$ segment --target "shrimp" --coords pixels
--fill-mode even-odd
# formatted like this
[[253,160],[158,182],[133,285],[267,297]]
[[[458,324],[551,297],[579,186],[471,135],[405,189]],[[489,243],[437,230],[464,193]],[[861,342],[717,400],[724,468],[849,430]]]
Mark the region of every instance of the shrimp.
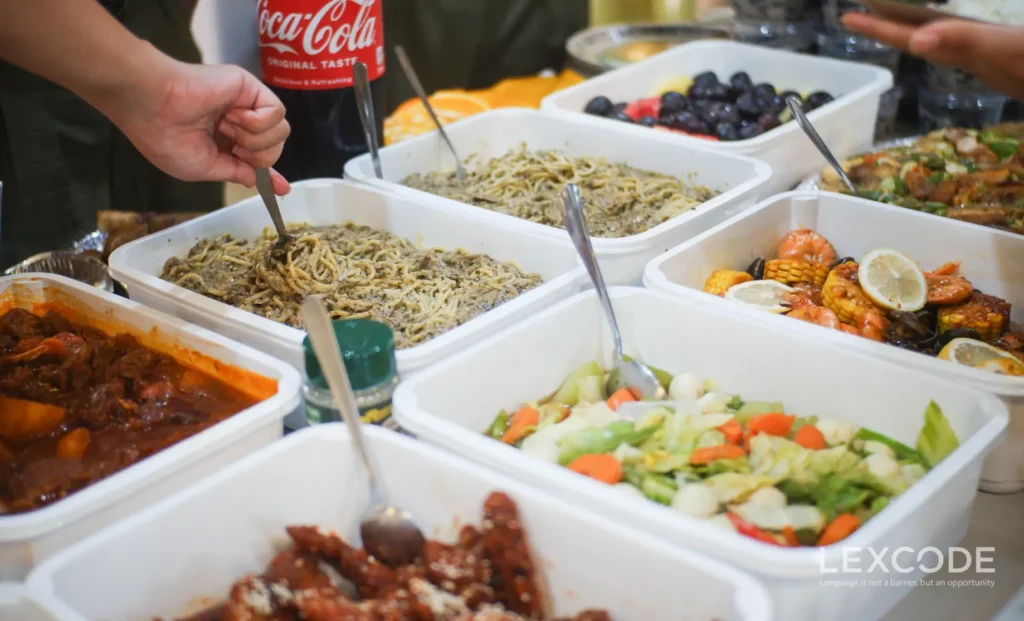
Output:
[[805,299],[801,298],[792,303],[795,309],[788,313],[789,317],[833,329],[840,329],[841,325],[835,313],[828,309],[811,303]]
[[960,262],[949,262],[930,272],[924,272],[927,285],[927,299],[928,303],[947,305],[958,304],[968,299],[973,292],[973,286],[970,281],[960,275]]
[[838,259],[838,255],[830,242],[823,236],[809,229],[802,229],[789,232],[780,242],[777,249],[777,256],[781,259],[800,259],[820,264],[831,265]]
[[888,324],[888,320],[884,317],[880,311],[876,309],[868,312],[861,316],[856,327],[843,325],[852,329],[853,333],[868,339],[880,342],[884,339],[882,331]]

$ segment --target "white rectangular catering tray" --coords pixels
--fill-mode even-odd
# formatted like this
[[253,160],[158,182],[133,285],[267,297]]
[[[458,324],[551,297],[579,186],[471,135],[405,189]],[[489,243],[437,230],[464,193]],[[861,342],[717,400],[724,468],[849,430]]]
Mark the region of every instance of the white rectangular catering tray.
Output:
[[1019,323],[1024,317],[1024,237],[1010,233],[835,193],[792,192],[781,194],[679,246],[651,262],[644,273],[646,287],[745,314],[762,321],[808,331],[821,341],[856,349],[908,366],[973,385],[1000,396],[1010,409],[1010,432],[1006,440],[989,456],[982,472],[981,489],[993,492],[1010,492],[1024,489],[1024,378],[1008,377],[974,369],[865,339],[759,311],[703,292],[703,283],[714,269],[745,269],[756,256],[772,256],[779,241],[790,230],[812,227],[831,241],[841,256],[859,257],[876,248],[893,248],[908,255],[925,269],[934,269],[948,261],[961,261],[963,273],[981,291],[1007,299],[1012,305],[1011,318]]
[[[317,525],[358,542],[358,525],[368,493],[346,429],[340,424],[327,424],[303,430],[50,560],[29,576],[29,589],[76,611],[64,621],[136,621],[157,616],[177,618],[199,599],[208,605],[224,599],[235,581],[248,572],[262,572],[289,525]],[[382,429],[366,426],[369,445],[383,469],[383,479],[396,504],[412,512],[427,537],[453,541],[460,524],[479,524],[484,499],[491,491],[506,491],[518,505],[531,545],[547,578],[557,615],[574,613],[588,607],[607,608],[614,619],[660,621],[768,621],[773,618],[765,589],[746,574],[699,554],[671,548],[649,537],[623,528],[543,492],[428,445]]]
[[[388,231],[423,247],[461,248],[514,263],[526,271],[541,274],[544,284],[427,342],[396,352],[400,374],[407,375],[439,360],[514,321],[579,291],[586,278],[571,243],[546,238],[522,227],[492,221],[427,201],[391,194],[372,187],[341,180],[313,180],[293,184],[291,193],[279,201],[285,222],[305,222],[315,225],[340,224],[349,221]],[[304,366],[302,344],[306,332],[227,305],[158,278],[166,261],[172,257],[184,257],[199,239],[228,234],[251,240],[271,224],[261,198],[257,196],[121,247],[110,256],[111,272],[123,283],[132,299],[218,332],[285,361],[302,370]]]
[[62,612],[52,603],[33,595],[22,584],[13,582],[0,582],[0,620],[7,621],[63,621]]
[[685,43],[647,59],[601,75],[548,96],[542,102],[542,109],[555,111],[589,122],[597,129],[619,128],[637,135],[664,134],[681,146],[698,144],[716,152],[742,154],[770,164],[774,172],[767,189],[771,192],[787,191],[803,178],[825,165],[823,159],[795,122],[790,122],[752,139],[730,142],[713,142],[679,134],[656,131],[583,113],[586,103],[595,96],[602,95],[617,103],[652,96],[667,80],[694,76],[705,71],[714,71],[722,81],[738,71],[747,71],[755,83],[770,82],[779,90],[794,90],[805,94],[823,90],[835,96],[834,101],[809,113],[808,117],[835,155],[842,158],[868,149],[872,143],[881,95],[893,86],[893,76],[888,70],[870,65],[796,53],[736,42],[707,40]]
[[[593,245],[606,279],[612,284],[639,284],[644,263],[666,249],[753,205],[765,195],[763,190],[772,175],[771,167],[747,158],[676,143],[655,132],[638,135],[612,128],[598,131],[585,120],[526,109],[501,109],[473,116],[445,127],[460,157],[493,158],[524,145],[533,150],[555,149],[573,157],[592,156],[678,177],[686,181],[722,191],[720,195],[687,212],[640,234],[616,239],[594,238]],[[533,231],[568,243],[568,235],[563,229],[531,222],[436,196],[401,185],[401,180],[411,174],[453,169],[454,161],[437,131],[381,149],[380,156],[384,180],[376,179],[369,154],[349,161],[344,171],[347,177],[425,201],[454,206],[462,210],[479,214],[503,226],[511,222],[524,224]]]
[[113,522],[258,449],[280,438],[283,432],[282,420],[301,405],[299,373],[285,364],[219,336],[120,297],[59,276],[44,274],[26,274],[0,278],[0,300],[12,307],[32,308],[37,304],[57,304],[70,308],[87,324],[107,331],[134,334],[142,344],[160,349],[188,364],[191,351],[224,366],[237,368],[277,381],[277,394],[189,438],[50,505],[31,512],[0,517],[0,580],[19,580],[45,558]]
[[[851,352],[717,308],[637,288],[611,289],[620,324],[625,352],[672,373],[690,372],[715,381],[721,390],[753,399],[784,402],[787,411],[850,420],[911,444],[923,421],[922,414],[930,399],[940,404],[961,441],[961,447],[841,545],[793,550],[769,546],[641,498],[623,498],[605,485],[491,439],[483,433],[497,412],[551,393],[569,373],[592,359],[609,365],[613,344],[597,299],[592,292],[581,293],[428,370],[401,385],[394,399],[397,422],[420,438],[549,490],[580,506],[670,543],[701,550],[751,572],[767,583],[779,618],[788,621],[866,621],[878,619],[913,587],[907,586],[872,586],[867,579],[878,575],[825,573],[843,566],[841,557],[847,546],[871,547],[884,557],[898,547],[951,546],[965,534],[983,457],[1004,433],[1007,425],[1006,407],[991,395]],[[824,586],[823,581],[849,579],[852,586]]]

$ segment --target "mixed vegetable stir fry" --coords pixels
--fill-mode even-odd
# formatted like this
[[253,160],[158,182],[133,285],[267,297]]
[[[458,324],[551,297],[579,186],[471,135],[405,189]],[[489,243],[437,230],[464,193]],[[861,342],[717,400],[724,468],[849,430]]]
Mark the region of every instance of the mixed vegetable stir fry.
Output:
[[999,297],[980,292],[962,273],[958,262],[951,262],[925,272],[909,257],[893,249],[874,249],[858,259],[841,257],[826,237],[807,228],[788,232],[777,245],[775,258],[757,257],[744,272],[734,269],[716,269],[705,281],[703,291],[768,311],[929,355],[993,373],[1024,377],[1024,333],[1010,324],[1011,303]]
[[690,374],[673,375],[652,368],[669,393],[669,402],[639,401],[630,389],[621,387],[615,372],[607,372],[596,362],[591,362],[572,373],[552,396],[497,415],[486,434],[534,456],[558,464],[630,494],[644,497],[691,516],[705,518],[745,536],[777,546],[826,546],[847,538],[959,446],[957,437],[936,402],[929,403],[924,413],[924,424],[914,448],[848,421],[786,414],[782,403],[750,401],[717,390],[713,384]]
[[[1019,233],[1024,232],[1024,123],[1008,123],[981,130],[954,128],[939,129],[920,138],[913,145],[895,147],[849,159],[842,164],[861,197],[867,198],[924,212]],[[822,172],[822,189],[849,193],[843,183],[831,168]]]

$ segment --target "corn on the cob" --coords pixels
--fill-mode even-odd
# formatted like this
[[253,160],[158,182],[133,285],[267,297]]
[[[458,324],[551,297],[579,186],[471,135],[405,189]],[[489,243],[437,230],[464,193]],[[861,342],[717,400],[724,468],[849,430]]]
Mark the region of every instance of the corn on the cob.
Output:
[[708,278],[704,285],[703,290],[714,295],[722,295],[732,286],[753,280],[752,276],[746,272],[730,270],[715,270]]
[[833,311],[841,322],[855,326],[861,325],[868,313],[878,311],[878,307],[874,305],[859,286],[841,275],[841,273],[834,268],[828,275],[822,288],[822,301],[824,306]]
[[766,261],[764,278],[777,281],[787,285],[799,282],[810,282],[820,286],[824,283],[829,273],[829,266],[800,259],[773,259]]
[[938,312],[937,325],[940,333],[956,328],[975,329],[986,342],[993,342],[1000,337],[1007,328],[1009,317],[1010,305],[1001,299],[976,292],[974,292],[969,300],[961,305],[941,307]]

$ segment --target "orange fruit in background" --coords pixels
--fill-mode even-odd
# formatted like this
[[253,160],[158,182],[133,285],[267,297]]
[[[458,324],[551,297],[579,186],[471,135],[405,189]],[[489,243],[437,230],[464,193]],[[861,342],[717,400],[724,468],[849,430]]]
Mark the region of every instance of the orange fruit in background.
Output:
[[[565,70],[561,74],[549,76],[534,76],[506,78],[488,89],[469,91],[462,89],[449,89],[437,91],[428,98],[442,124],[448,124],[476,114],[497,108],[510,107],[539,108],[541,100],[551,93],[585,80],[582,76],[570,70]],[[434,124],[419,99],[414,97],[401,104],[384,122],[384,145],[390,144],[434,130]]]

